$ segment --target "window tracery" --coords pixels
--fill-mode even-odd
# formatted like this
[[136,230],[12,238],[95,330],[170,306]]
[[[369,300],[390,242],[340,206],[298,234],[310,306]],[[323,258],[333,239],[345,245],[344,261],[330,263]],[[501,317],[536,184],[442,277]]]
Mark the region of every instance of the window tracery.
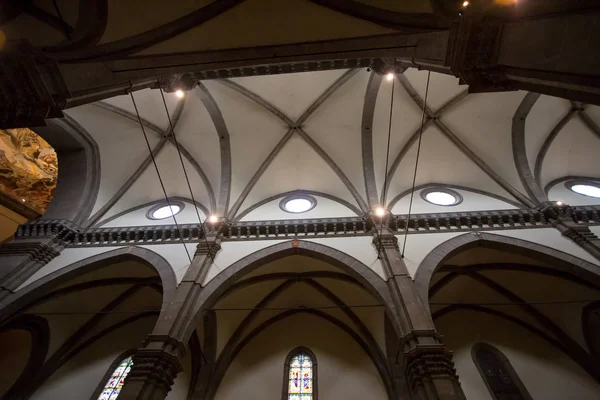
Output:
[[492,396],[496,400],[532,400],[529,394],[508,360],[499,350],[492,346],[484,343],[479,343],[473,347],[473,359],[482,377]]
[[131,369],[133,365],[133,361],[131,355],[122,360],[120,364],[114,369],[110,377],[106,383],[103,390],[97,400],[113,400],[117,398],[123,386],[124,381]]
[[316,361],[313,353],[310,350],[300,347],[291,351],[286,360],[284,378],[284,391],[283,400],[317,400],[316,391]]

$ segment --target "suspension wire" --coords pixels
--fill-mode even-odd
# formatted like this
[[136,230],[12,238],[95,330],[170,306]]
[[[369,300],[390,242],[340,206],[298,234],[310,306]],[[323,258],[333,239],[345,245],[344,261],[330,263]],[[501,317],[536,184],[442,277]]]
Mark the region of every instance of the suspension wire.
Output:
[[[394,96],[395,92],[396,70],[396,60],[394,63],[394,68],[391,91],[391,96],[389,116],[388,131],[386,154],[386,159],[384,173],[384,177],[382,197],[382,202],[381,207],[383,207],[386,202],[387,198],[387,187],[388,171],[389,159],[391,136],[392,122],[393,114]],[[381,224],[379,236],[379,245],[377,248],[377,259],[380,259],[381,255],[381,238],[383,231],[383,226],[385,218],[385,213],[381,220]]]
[[424,127],[425,117],[427,105],[428,91],[429,93],[430,76],[431,72],[428,71],[427,81],[426,85],[426,89],[422,113],[421,123],[418,141],[417,151],[414,170],[409,207],[408,215],[406,221],[405,232],[402,250],[401,257],[404,258],[406,244],[409,227],[409,223],[411,214],[415,187],[419,160],[422,140],[422,136]]
[[[129,92],[130,96],[132,100],[144,138],[154,166],[166,201],[170,211],[172,212],[171,204],[166,190],[158,167],[150,144],[138,110],[137,104],[134,97],[132,92]],[[173,213],[172,217],[174,221],[176,227],[190,263],[192,263],[192,259],[190,255],[184,240],[183,236],[176,219],[175,215]]]
[[[208,217],[202,221],[199,212],[197,204],[195,200],[193,192],[190,181],[188,177],[187,170],[181,153],[179,144],[168,108],[166,102],[163,90],[159,84],[159,88],[169,124],[171,133],[173,136],[178,155],[180,160],[184,175],[190,194],[200,226],[200,230],[202,231],[205,243],[207,247],[208,254],[214,264],[214,257],[211,252],[214,245],[210,245],[207,239],[205,230],[205,223]],[[156,83],[159,83],[158,78]]]
[[[512,302],[430,302],[429,306],[486,306],[490,307],[501,306],[545,305],[553,305],[584,304],[599,301],[599,299],[581,299],[579,300],[536,301]],[[362,305],[327,306],[308,306],[286,307],[257,307],[223,308],[213,308],[207,309],[204,311],[271,311],[314,310],[341,309],[366,308],[373,308],[386,307],[386,304],[366,304]],[[93,315],[100,314],[105,315],[118,314],[157,313],[161,313],[161,309],[143,309],[139,310],[103,311],[65,311],[33,312],[37,315]],[[0,313],[0,316],[10,316],[15,314],[9,313]]]

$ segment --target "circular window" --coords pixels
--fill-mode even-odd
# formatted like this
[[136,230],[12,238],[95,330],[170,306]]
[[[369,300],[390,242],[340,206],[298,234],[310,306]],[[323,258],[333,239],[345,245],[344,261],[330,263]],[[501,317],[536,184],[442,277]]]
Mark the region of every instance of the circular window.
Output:
[[160,220],[168,218],[173,216],[179,213],[183,210],[184,206],[183,202],[175,201],[170,200],[170,205],[165,203],[161,203],[156,205],[149,210],[146,215],[148,219],[156,220]]
[[284,198],[280,203],[280,208],[284,211],[291,213],[302,213],[312,210],[316,205],[316,199],[311,196],[305,195],[292,195]]
[[440,206],[453,206],[458,204],[462,202],[462,196],[458,193],[454,191],[448,189],[434,188],[423,190],[421,192],[421,197],[426,201],[432,204]]
[[600,198],[600,183],[589,181],[570,181],[565,184],[567,188],[576,193],[582,195],[589,197],[596,198]]

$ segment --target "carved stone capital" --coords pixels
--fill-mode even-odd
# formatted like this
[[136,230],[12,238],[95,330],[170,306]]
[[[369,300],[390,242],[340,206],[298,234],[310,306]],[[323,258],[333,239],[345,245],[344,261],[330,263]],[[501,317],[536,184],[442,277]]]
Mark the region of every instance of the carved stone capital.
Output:
[[170,391],[176,376],[183,368],[178,358],[174,355],[159,349],[158,350],[145,348],[137,350],[133,357],[133,366],[127,377],[124,392],[124,397],[127,398],[127,385],[130,388],[144,387],[149,388],[154,391],[158,391],[165,394]]
[[51,238],[59,244],[65,246],[70,242],[76,239],[78,232],[77,226],[65,220],[45,220],[41,219],[28,222],[19,226],[15,234],[16,239],[22,239]]
[[210,240],[207,242],[205,241],[198,243],[194,256],[202,255],[207,256],[213,259],[220,250],[221,250],[221,246],[219,242],[215,240]]
[[391,234],[384,234],[382,235],[378,235],[372,239],[372,243],[374,244],[378,251],[382,251],[385,249],[394,249],[399,251],[398,240],[395,235]]
[[405,373],[409,384],[413,390],[419,386],[424,385],[424,381],[429,381],[437,377],[442,378],[448,378],[458,382],[458,378],[452,358],[452,354],[449,350],[442,346],[419,346],[405,354],[406,365],[405,368]]
[[497,65],[499,50],[499,45],[503,27],[503,21],[495,19],[479,19],[464,17],[451,26],[445,64],[450,67],[455,76],[459,77],[462,84],[468,84],[470,93],[517,90],[515,86],[511,83],[501,67]]

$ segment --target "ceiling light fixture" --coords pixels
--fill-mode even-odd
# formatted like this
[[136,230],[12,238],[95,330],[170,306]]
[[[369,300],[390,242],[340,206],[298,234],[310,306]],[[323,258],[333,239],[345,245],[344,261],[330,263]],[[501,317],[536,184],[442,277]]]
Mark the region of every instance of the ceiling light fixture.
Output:
[[557,201],[556,204],[559,206],[561,206],[565,204],[561,201]]
[[183,98],[185,96],[185,92],[182,90],[180,89],[176,91],[175,94],[178,98]]
[[291,213],[303,213],[309,211],[315,207],[317,202],[315,198],[311,196],[305,195],[292,195],[284,198],[280,203],[280,208],[284,211]]
[[219,219],[218,218],[216,215],[211,215],[209,218],[209,222],[215,224],[213,223],[217,223]]
[[458,204],[462,202],[462,196],[458,193],[454,191],[444,188],[432,188],[421,191],[421,198],[430,203],[439,206],[453,206]]
[[463,7],[468,7],[470,3],[468,2],[470,1],[464,1],[462,4]]
[[580,181],[576,182],[570,182],[567,186],[570,190],[578,194],[589,197],[596,198],[600,198],[600,183],[585,181]]
[[388,81],[392,81],[394,78],[394,74],[390,72],[390,73],[387,74],[386,77]]
[[379,217],[383,217],[385,215],[386,211],[383,207],[377,207],[375,210],[375,215]]

